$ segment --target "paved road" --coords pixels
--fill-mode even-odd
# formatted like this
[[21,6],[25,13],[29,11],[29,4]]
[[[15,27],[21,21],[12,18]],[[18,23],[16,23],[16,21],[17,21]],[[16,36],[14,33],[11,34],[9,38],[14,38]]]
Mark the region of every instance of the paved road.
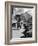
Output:
[[21,33],[25,30],[23,29],[19,29],[21,30],[12,30],[13,34],[12,32],[12,37],[15,38],[21,38],[19,37],[23,36],[25,35]]

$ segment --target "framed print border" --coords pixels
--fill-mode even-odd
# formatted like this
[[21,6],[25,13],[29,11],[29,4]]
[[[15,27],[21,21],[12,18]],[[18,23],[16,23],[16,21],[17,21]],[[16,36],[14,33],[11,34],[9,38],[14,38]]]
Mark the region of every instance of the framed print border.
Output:
[[[23,43],[21,44],[26,43],[33,43],[37,42],[37,4],[35,3],[28,3],[18,2],[6,1],[5,4],[5,44],[9,44],[7,45],[12,44],[20,44]],[[15,43],[10,43],[10,40],[12,37],[11,24],[12,23],[11,20],[11,15],[10,17],[11,13],[10,15],[11,11],[11,5],[15,6],[19,6],[17,7],[22,6],[22,8],[24,4],[24,8],[26,6],[32,6],[30,5],[35,6],[35,27],[36,25],[35,30],[35,40],[33,41],[22,41],[24,42],[20,41]],[[10,10],[9,11],[9,9],[10,9]]]

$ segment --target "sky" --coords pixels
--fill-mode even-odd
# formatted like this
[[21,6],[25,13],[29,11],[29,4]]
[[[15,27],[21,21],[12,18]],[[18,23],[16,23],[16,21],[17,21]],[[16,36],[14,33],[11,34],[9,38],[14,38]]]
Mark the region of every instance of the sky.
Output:
[[22,14],[26,12],[28,12],[31,16],[32,14],[33,9],[29,8],[14,8],[13,10],[13,14],[11,14],[15,16],[17,14]]

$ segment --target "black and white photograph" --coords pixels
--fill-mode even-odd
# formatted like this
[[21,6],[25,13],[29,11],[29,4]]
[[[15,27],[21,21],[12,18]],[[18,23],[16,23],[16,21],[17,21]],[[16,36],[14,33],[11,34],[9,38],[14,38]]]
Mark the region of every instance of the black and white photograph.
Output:
[[19,7],[18,9],[18,7],[14,7],[13,9],[12,7],[12,34],[13,38],[31,38],[32,36],[32,13],[33,9],[31,8],[23,8]]
[[6,14],[5,19],[5,43],[8,44],[14,44],[27,43],[33,43],[37,42],[37,4],[33,3],[29,3],[15,2],[6,2],[5,5],[5,16]]

